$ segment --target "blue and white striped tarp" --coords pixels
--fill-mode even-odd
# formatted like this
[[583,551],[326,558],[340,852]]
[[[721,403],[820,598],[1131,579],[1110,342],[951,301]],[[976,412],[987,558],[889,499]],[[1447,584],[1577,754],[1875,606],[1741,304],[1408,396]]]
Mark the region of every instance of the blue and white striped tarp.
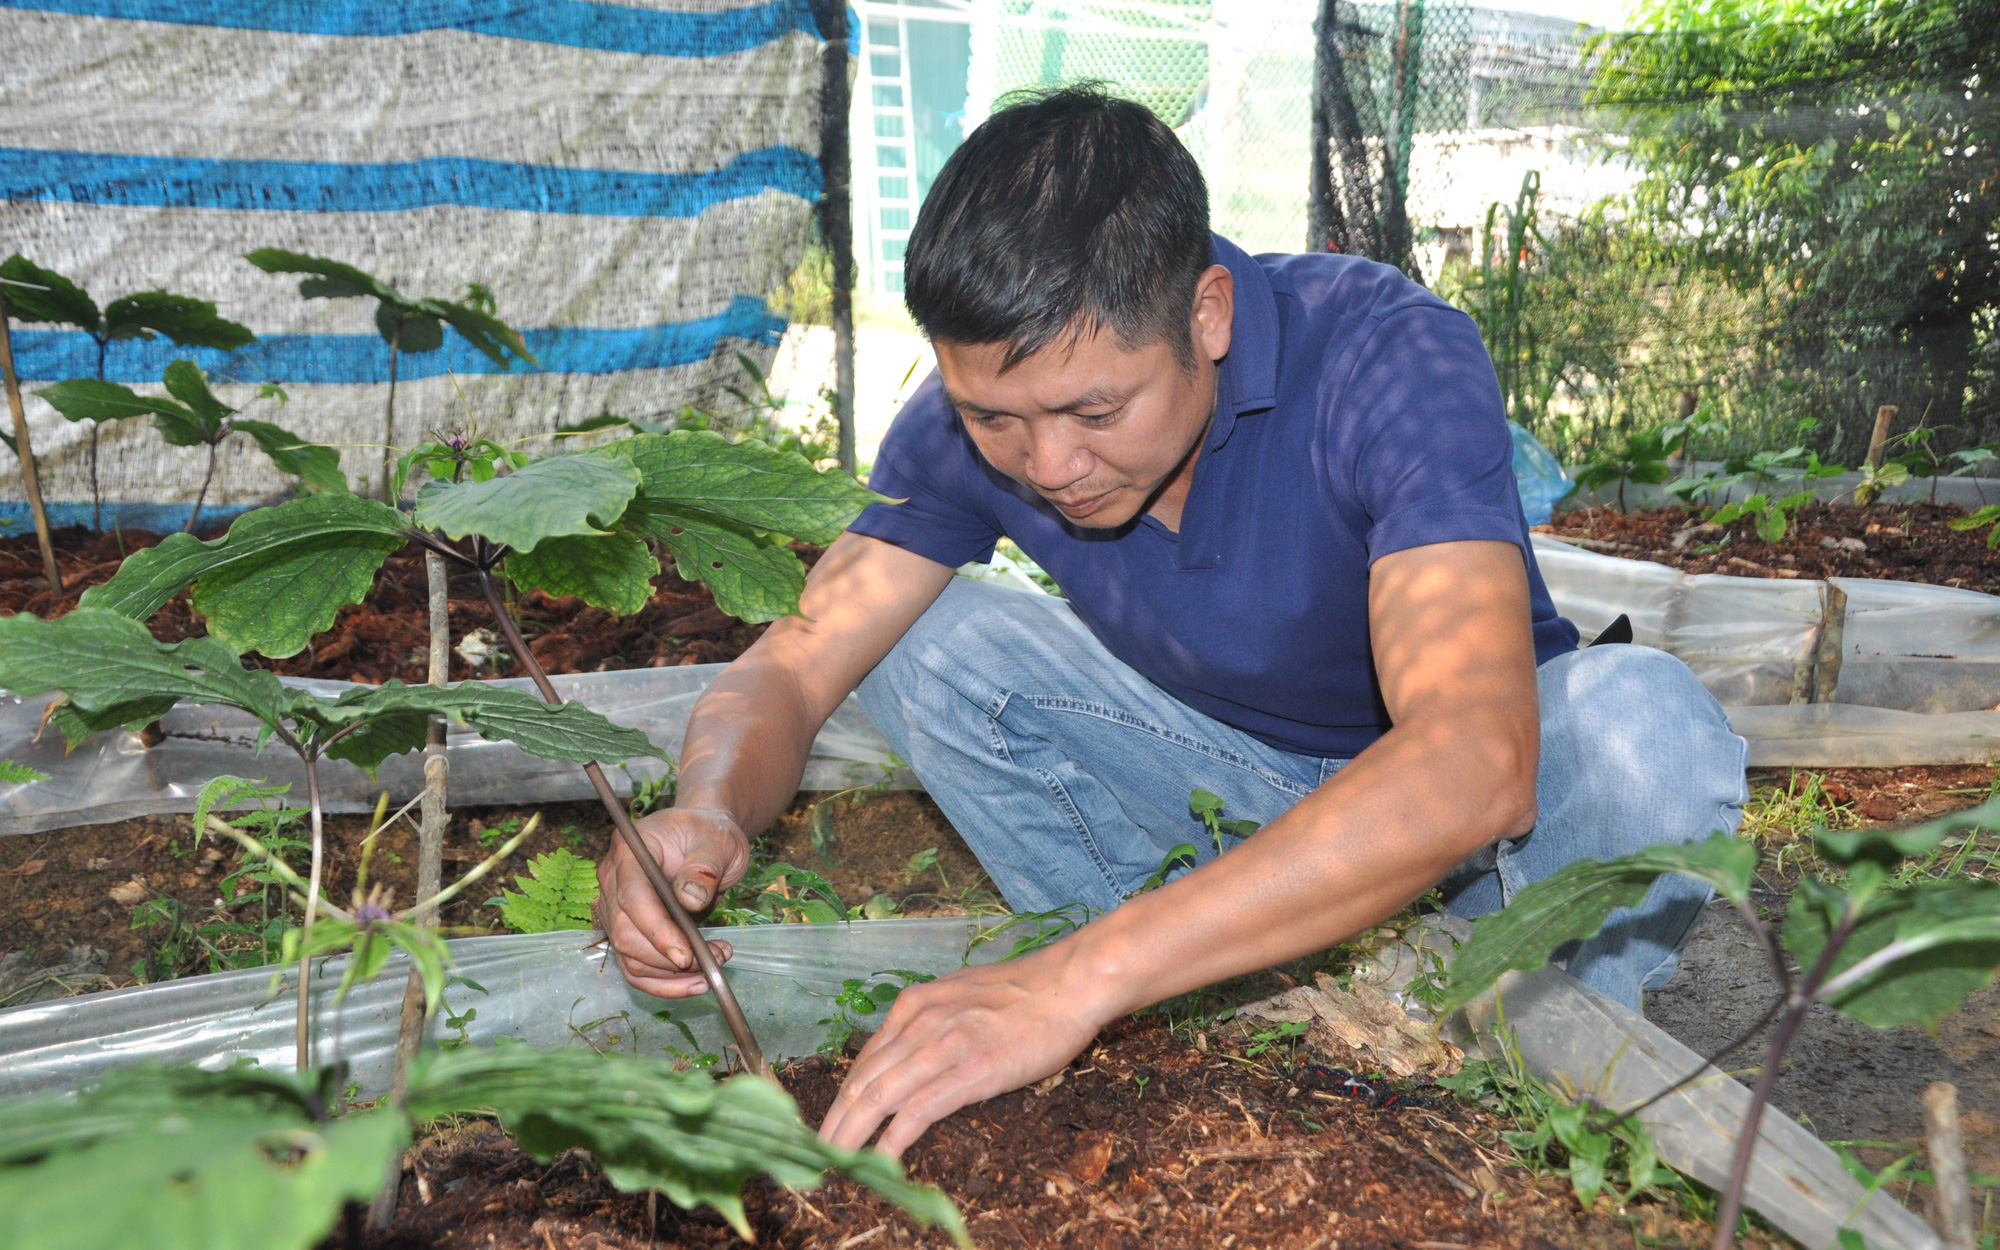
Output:
[[[415,295],[459,296],[470,281],[489,286],[542,365],[506,373],[448,332],[445,349],[399,362],[398,441],[476,417],[481,431],[503,438],[534,434],[605,410],[649,416],[716,401],[739,376],[738,350],[766,362],[784,324],[764,302],[800,259],[818,190],[819,42],[807,0],[0,0],[0,247],[75,278],[103,305],[124,294],[157,288],[214,300],[261,341],[233,355],[136,340],[111,346],[106,376],[157,391],[161,368],[178,354],[199,360],[232,404],[344,450],[349,477],[373,477],[389,363],[368,299],[302,302],[294,279],[263,274],[239,258],[266,245],[353,262]],[[197,451],[164,446],[141,421],[107,430],[100,471],[107,499],[168,503],[192,500],[204,461]],[[83,433],[30,394],[27,405],[48,499],[89,499]],[[96,370],[96,345],[79,331],[15,325],[14,350],[26,389]],[[226,450],[211,503],[268,496],[282,483],[249,446]],[[280,382],[292,397],[282,414],[254,395],[257,382]],[[21,498],[18,465],[0,462],[0,500]]]

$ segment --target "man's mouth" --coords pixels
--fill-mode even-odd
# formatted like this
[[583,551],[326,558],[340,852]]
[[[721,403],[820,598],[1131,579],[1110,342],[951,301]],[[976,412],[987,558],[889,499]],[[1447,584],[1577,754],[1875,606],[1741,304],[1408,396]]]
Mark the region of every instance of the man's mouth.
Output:
[[1112,496],[1115,492],[1108,491],[1073,502],[1053,498],[1049,501],[1066,516],[1072,519],[1080,519],[1090,516],[1101,508]]

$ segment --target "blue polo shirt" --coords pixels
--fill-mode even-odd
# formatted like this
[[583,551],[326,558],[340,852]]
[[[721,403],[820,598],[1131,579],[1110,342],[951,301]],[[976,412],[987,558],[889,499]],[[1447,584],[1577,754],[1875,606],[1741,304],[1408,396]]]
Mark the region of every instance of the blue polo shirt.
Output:
[[1473,321],[1391,267],[1344,255],[1249,255],[1218,235],[1213,255],[1235,278],[1232,348],[1220,367],[1218,409],[1196,466],[1178,534],[1146,514],[1116,532],[1075,527],[1032,491],[991,468],[980,456],[933,373],[908,400],[881,444],[870,487],[904,503],[872,505],[849,527],[949,566],[990,559],[996,540],[1006,535],[1059,582],[1080,617],[1107,649],[1177,699],[1280,750],[1324,758],[1352,758],[1390,726],[1375,679],[1369,638],[1368,585],[1372,561],[1407,548],[1467,539],[1515,542],[1527,567],[1537,663],[1575,648],[1578,632],[1556,611],[1537,567],[1511,469],[1512,444],[1493,367]]

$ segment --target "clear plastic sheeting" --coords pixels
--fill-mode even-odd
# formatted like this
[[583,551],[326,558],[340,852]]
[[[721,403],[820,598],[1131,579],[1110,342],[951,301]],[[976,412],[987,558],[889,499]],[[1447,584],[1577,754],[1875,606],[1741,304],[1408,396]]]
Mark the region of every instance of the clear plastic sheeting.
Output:
[[1991,711],[2000,703],[2000,598],[1976,591],[1905,582],[1839,578],[1830,582],[1848,595],[1837,702],[1920,713],[1961,713]]
[[[266,1067],[289,1069],[294,1061],[296,971],[286,973],[272,997],[272,969],[260,967],[0,1010],[0,1098],[85,1088],[117,1069],[148,1060],[216,1069],[246,1058]],[[426,1034],[432,1043],[490,1045],[505,1037],[543,1048],[575,1046],[669,1058],[705,1053],[728,1057],[729,1033],[711,997],[662,1000],[630,988],[597,932],[575,932],[462,939],[450,942],[456,978]],[[940,976],[969,962],[991,962],[1009,949],[1003,942],[974,945],[973,939],[995,920],[924,918],[809,925],[744,926],[706,930],[736,948],[726,972],[766,1056],[775,1060],[811,1055],[829,1037],[842,982],[894,969]],[[347,1062],[365,1098],[388,1090],[407,973],[407,957],[398,951],[378,978],[353,988],[340,1005],[333,1001],[348,958],[340,955],[315,963],[313,975],[314,1060]],[[476,1011],[460,1031],[450,1023]]]
[[1630,617],[1636,643],[1671,652],[1683,660],[1721,703],[1730,707],[1790,702],[1800,665],[1812,662],[1824,609],[1825,583],[1807,580],[1772,580],[1682,573],[1668,566],[1594,554],[1539,534],[1533,537],[1537,561],[1559,612],[1573,621],[1588,640],[1622,614]]
[[1889,767],[1922,764],[2000,764],[2000,711],[1927,714],[1841,703],[1800,705],[1726,708],[1733,730],[1748,741],[1750,766],[1851,767]]
[[[47,697],[22,699],[0,694],[0,756],[50,773],[50,781],[0,788],[0,837],[171,812],[192,812],[200,788],[217,775],[231,774],[294,784],[294,795],[303,803],[303,769],[294,755],[278,744],[256,753],[257,721],[233,708],[179,704],[159,723],[165,737],[149,748],[137,732],[116,731],[94,735],[65,756],[61,733],[40,728]],[[621,725],[641,729],[665,752],[678,758],[691,707],[723,665],[694,665],[557,676],[552,679],[564,699],[577,699]],[[589,799],[594,793],[582,770],[574,764],[537,759],[509,743],[488,741],[461,727],[448,736],[452,804],[488,805]],[[851,695],[818,733],[802,784],[804,789],[831,790],[883,780],[907,789],[916,783],[906,772],[887,773],[891,750]],[[319,770],[324,807],[330,811],[370,811],[382,789],[398,802],[418,794],[423,784],[421,754],[410,753],[385,760],[374,783],[353,764],[326,760]],[[629,761],[629,776],[649,779],[663,775],[668,765],[657,759]],[[349,683],[287,678],[287,684],[335,695]],[[615,768],[608,771],[615,788],[629,788],[628,776]],[[531,689],[526,679],[506,679],[491,684]]]

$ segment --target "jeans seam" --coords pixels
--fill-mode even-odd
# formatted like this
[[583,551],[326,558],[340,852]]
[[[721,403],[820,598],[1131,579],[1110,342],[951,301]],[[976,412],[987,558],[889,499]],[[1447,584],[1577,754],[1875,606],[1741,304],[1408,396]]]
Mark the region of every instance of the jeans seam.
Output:
[[1058,810],[1068,819],[1078,843],[1085,851],[1104,879],[1111,893],[1116,896],[1122,892],[1115,873],[1102,853],[1088,825],[1058,777],[1047,769],[1033,768],[1029,770],[1040,779]]
[[1146,733],[1174,745],[1243,770],[1277,789],[1301,798],[1310,793],[1312,788],[1300,786],[1287,777],[1268,771],[1249,758],[1192,737],[1151,723],[1115,708],[1066,696],[1042,696],[1024,695],[1025,702],[1039,710],[1068,712],[1088,715]]

